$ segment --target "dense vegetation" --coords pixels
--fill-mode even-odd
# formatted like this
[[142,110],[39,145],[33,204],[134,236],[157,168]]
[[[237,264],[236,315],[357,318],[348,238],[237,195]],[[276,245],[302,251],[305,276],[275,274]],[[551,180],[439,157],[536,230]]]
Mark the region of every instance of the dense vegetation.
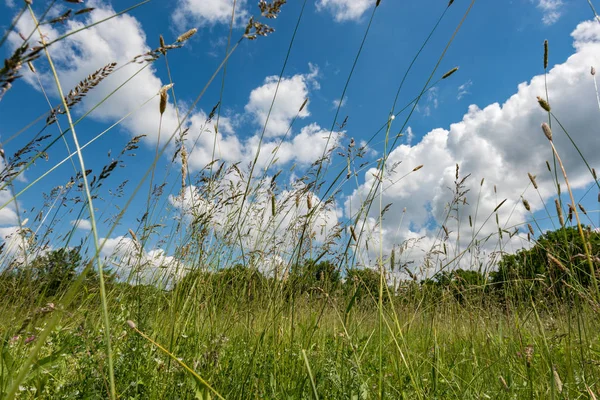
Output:
[[[160,35],[157,46],[118,64],[113,60],[84,76],[75,88],[63,88],[50,51],[79,34],[122,15],[111,10],[98,21],[86,18],[102,2],[51,1],[41,7],[27,0],[0,42],[1,50],[17,37],[0,71],[0,99],[9,100],[26,67],[51,105],[0,145],[0,208],[13,212],[17,222],[0,247],[0,399],[353,399],[597,399],[600,388],[600,232],[578,219],[589,212],[576,202],[548,122],[538,134],[548,138],[551,161],[545,163],[557,194],[542,193],[530,173],[531,188],[544,202],[554,197],[556,208],[540,221],[525,198],[516,201],[529,212],[519,227],[501,223],[498,212],[509,199],[499,200],[488,215],[477,214],[481,200],[467,186],[471,179],[456,164],[452,198],[446,203],[430,247],[413,251],[417,238],[383,248],[383,222],[390,209],[380,198],[391,185],[403,185],[402,177],[390,183],[389,173],[400,165],[387,158],[401,136],[391,126],[407,110],[404,128],[424,95],[458,71],[438,72],[439,61],[417,97],[402,109],[395,106],[374,138],[385,144],[382,158],[365,161],[369,148],[333,131],[345,129],[348,119],[338,118],[345,88],[327,140],[335,145],[309,164],[282,171],[276,162],[281,145],[265,146],[261,135],[249,166],[215,158],[223,89],[210,113],[194,115],[201,129],[187,119],[216,77],[222,75],[221,88],[229,82],[224,68],[241,41],[260,41],[274,32],[267,23],[279,15],[286,1],[261,1],[238,33],[233,12],[226,55],[193,103],[176,104],[175,87],[171,79],[172,55],[198,31],[192,28],[169,43]],[[134,137],[100,169],[87,169],[77,133],[81,121],[101,103],[113,101],[131,78],[149,67],[164,72],[164,86],[145,102],[154,106],[159,139],[151,157],[137,159],[144,174],[134,188],[129,181],[113,182],[114,174],[139,147],[143,135]],[[75,172],[39,198],[41,202],[25,216],[19,197],[69,158]],[[341,193],[363,172],[373,183],[356,209],[332,224],[326,216],[337,213]],[[215,137],[209,164],[190,166],[189,155],[198,150],[190,126]],[[125,81],[83,113],[81,101],[120,71],[128,71]],[[53,151],[64,142],[71,155],[36,178],[35,161],[55,162]],[[422,53],[454,1],[450,0],[413,61]],[[440,57],[441,62],[475,2],[470,3]],[[170,113],[177,126],[173,132],[163,132],[163,116]],[[369,32],[370,22],[357,46],[355,62],[359,60]],[[561,128],[547,101],[539,97],[538,104]],[[48,39],[38,27],[55,27],[61,35]],[[526,246],[515,252],[504,245],[514,237]],[[19,149],[3,150],[15,137],[26,143]],[[595,185],[600,189],[595,170],[581,157]],[[73,238],[83,221],[89,224],[85,237]],[[300,99],[302,104],[287,128],[288,133],[309,99]],[[165,157],[169,160],[164,176],[156,164]],[[557,220],[556,230],[543,231],[542,224]],[[548,42],[544,45],[543,67],[548,72]],[[86,146],[121,124],[122,119],[91,140]],[[269,157],[265,164],[259,164],[260,147]],[[372,21],[381,1],[373,1]],[[411,167],[407,175],[418,173],[422,165]],[[462,213],[470,201],[474,215]],[[16,29],[23,17],[32,23]],[[55,3],[61,3],[66,11],[59,15]],[[83,23],[73,31],[67,21]],[[355,64],[349,70],[346,87],[351,79]],[[101,239],[98,226],[109,232]],[[66,218],[68,230],[57,223]]]

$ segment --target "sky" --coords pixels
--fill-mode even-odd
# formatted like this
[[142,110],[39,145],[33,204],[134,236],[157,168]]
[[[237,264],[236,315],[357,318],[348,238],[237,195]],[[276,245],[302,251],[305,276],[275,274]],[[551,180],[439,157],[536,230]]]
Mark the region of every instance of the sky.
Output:
[[[365,228],[372,238],[371,247],[386,253],[416,238],[420,243],[403,254],[407,262],[418,262],[438,239],[459,163],[461,177],[471,174],[465,182],[468,204],[463,205],[456,222],[446,222],[458,249],[469,244],[469,235],[457,236],[458,227],[468,227],[470,215],[483,238],[498,231],[494,220],[483,222],[505,198],[497,218],[508,231],[518,226],[522,232],[506,242],[504,250],[512,252],[526,245],[526,224],[533,219],[520,203],[525,196],[534,212],[537,233],[555,227],[544,207],[554,214],[555,189],[545,163],[553,157],[539,124],[549,120],[535,98],[547,94],[553,111],[592,168],[600,169],[598,131],[600,111],[590,67],[600,64],[600,25],[586,0],[517,0],[498,2],[456,0],[449,8],[446,1],[423,0],[416,2],[381,1],[376,9],[374,0],[306,0],[285,3],[278,18],[265,21],[276,31],[255,40],[242,40],[189,115],[187,147],[190,173],[198,172],[215,158],[244,167],[254,159],[263,127],[265,133],[257,166],[264,169],[279,142],[276,165],[265,173],[270,176],[282,169],[289,184],[331,147],[345,148],[352,139],[360,146],[370,140],[364,159],[370,163],[341,187],[332,210],[324,210],[324,223],[330,230],[339,221],[351,221],[376,180],[376,160],[386,155],[396,167],[385,174],[381,204],[391,204],[381,225],[376,224],[380,209],[372,207]],[[87,167],[97,173],[115,158],[133,137],[144,135],[134,157],[123,155],[125,168],[117,167],[105,185],[99,213],[122,207],[129,196],[113,196],[119,183],[128,179],[127,193],[141,180],[154,156],[158,143],[167,147],[156,168],[161,175],[171,166],[177,147],[167,140],[177,129],[178,112],[186,113],[226,56],[234,0],[179,0],[172,2],[151,1],[83,32],[79,32],[49,48],[63,88],[71,88],[88,75],[111,62],[117,62],[117,70],[101,83],[72,110],[77,119],[121,85],[118,91],[78,124],[77,132],[82,145],[126,117],[83,151]],[[10,141],[6,141],[46,110],[59,99],[48,65],[38,59],[35,76],[25,67],[22,76],[0,102],[0,136],[6,155],[12,154],[37,134],[39,123]],[[578,199],[588,211],[590,224],[598,226],[597,190],[589,170],[558,124],[553,120],[554,140]],[[136,2],[92,0],[79,5],[58,1],[48,16],[57,17],[68,9],[96,8],[61,23],[41,26],[49,40],[133,6]],[[19,210],[31,212],[28,223],[34,228],[33,218],[44,199],[42,194],[68,182],[78,164],[75,158],[61,165],[19,197]],[[110,220],[98,224],[99,237],[111,239],[103,254],[110,255],[136,224],[149,188],[143,187],[119,226],[110,233]],[[403,133],[394,147],[385,147],[381,126],[387,124],[402,77],[439,18],[439,25],[414,63],[398,97],[395,113],[415,99],[428,82],[437,84],[423,95],[413,113],[403,112],[390,122],[392,136]],[[17,193],[68,155],[65,143],[59,143],[13,183]],[[180,48],[168,51],[168,69],[163,57],[152,64],[126,63],[136,56],[159,46],[159,34],[170,44],[191,27],[199,31]],[[249,17],[260,13],[254,1],[236,0],[232,44],[242,36]],[[74,213],[52,228],[61,233],[76,225],[76,239],[86,238],[92,229],[89,220]],[[0,209],[0,236],[8,236],[18,225],[14,203]],[[21,5],[15,0],[0,1],[0,26],[4,33]],[[170,93],[159,135],[158,91],[169,82],[170,73],[176,98]],[[178,179],[171,176],[163,207],[186,209],[186,200],[176,198]],[[13,31],[0,51],[7,58],[23,40]],[[29,35],[35,25],[27,14],[17,22],[16,31]],[[213,122],[206,124],[207,117],[221,98],[216,142]],[[335,151],[327,180],[346,163]],[[146,253],[172,258],[158,240]],[[543,41],[549,42],[548,74],[544,76]],[[365,249],[363,264],[372,264],[378,253]],[[539,195],[531,186],[527,173],[537,176]],[[458,72],[438,83],[440,76],[457,66]],[[283,73],[272,111],[268,113],[282,69]],[[0,191],[0,202],[6,203],[12,196],[7,190]],[[37,15],[44,13],[44,1],[33,4]],[[483,246],[490,253],[499,246]]]

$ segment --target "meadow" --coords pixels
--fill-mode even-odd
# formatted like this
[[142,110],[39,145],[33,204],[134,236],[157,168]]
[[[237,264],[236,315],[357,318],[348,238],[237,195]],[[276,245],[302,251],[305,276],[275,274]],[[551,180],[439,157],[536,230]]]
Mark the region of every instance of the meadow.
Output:
[[[438,68],[474,4],[462,4],[464,14],[450,35],[421,90],[404,105],[397,96],[388,117],[366,144],[342,135],[348,123],[339,103],[321,155],[304,167],[279,168],[278,160],[287,150],[285,141],[268,141],[268,115],[249,163],[231,163],[216,157],[222,109],[218,98],[210,112],[198,116],[194,110],[209,88],[227,85],[226,65],[242,42],[259,42],[278,34],[270,25],[286,8],[286,0],[259,1],[243,29],[236,29],[232,14],[226,55],[200,88],[196,100],[177,105],[176,90],[187,83],[171,81],[172,57],[199,33],[193,28],[168,41],[160,35],[158,46],[121,64],[107,58],[103,67],[83,76],[75,87],[63,87],[53,58],[63,42],[146,6],[145,2],[112,14],[101,14],[79,1],[56,2],[21,2],[12,25],[1,35],[0,48],[8,54],[0,71],[0,113],[26,78],[38,84],[49,105],[10,136],[1,137],[0,210],[9,210],[18,222],[0,244],[0,399],[598,399],[600,392],[600,235],[593,214],[577,200],[556,137],[566,138],[593,183],[588,191],[600,189],[596,171],[551,108],[552,98],[531,99],[545,113],[535,134],[547,140],[545,172],[555,199],[544,204],[545,217],[533,216],[531,198],[497,199],[490,213],[465,214],[485,200],[473,190],[485,186],[458,164],[452,169],[452,192],[434,240],[414,255],[422,240],[408,240],[384,250],[383,223],[390,206],[383,203],[383,193],[428,167],[413,164],[400,179],[389,179],[401,163],[388,159],[403,133],[419,102],[441,83],[454,78],[458,68],[442,71]],[[134,136],[100,168],[90,169],[86,158],[105,134],[121,127],[121,119],[93,138],[80,134],[89,114],[105,103],[110,104],[136,73],[156,64],[168,71],[164,85],[143,104],[151,104],[159,138],[149,152],[143,136]],[[371,183],[350,215],[332,222],[341,195],[368,171]],[[24,193],[37,192],[47,174],[70,169],[30,212],[20,203]],[[90,104],[87,100],[109,79],[124,71],[133,71],[115,90]],[[498,214],[510,206],[529,213],[525,224],[506,224]],[[360,59],[374,17],[385,1],[373,1],[369,23],[356,48],[354,64]],[[143,170],[141,180],[121,181],[114,176],[134,161]],[[527,187],[537,198],[550,198],[538,175],[528,174]],[[199,150],[195,123],[215,137],[212,147]],[[44,37],[43,30],[76,19],[84,21],[54,36]],[[427,46],[445,14],[445,9],[415,55],[413,63]],[[539,64],[548,71],[549,43],[540,44]],[[191,163],[193,152],[204,151],[210,161],[200,166]],[[308,100],[302,100],[287,129],[305,112]],[[505,244],[520,237],[522,249],[511,253]],[[384,146],[379,158],[369,159],[369,146]],[[340,99],[344,99],[355,65],[351,65]],[[413,66],[411,62],[400,84],[400,90]],[[84,223],[89,225],[84,238],[78,236]],[[289,53],[280,60],[285,67]]]

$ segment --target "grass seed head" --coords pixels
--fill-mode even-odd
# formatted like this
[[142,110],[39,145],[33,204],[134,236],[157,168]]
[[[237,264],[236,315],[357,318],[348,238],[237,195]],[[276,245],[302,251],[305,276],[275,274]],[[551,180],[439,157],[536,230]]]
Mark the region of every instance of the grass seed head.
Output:
[[537,96],[537,100],[539,104],[545,111],[550,112],[551,110],[551,108],[548,102],[544,99],[539,96]]
[[537,191],[538,187],[536,180],[535,181],[536,176],[535,176],[530,173],[528,173],[528,176],[532,184]]
[[550,142],[551,141],[553,140],[552,135],[552,131],[549,125],[545,122],[541,125],[544,134]]
[[178,43],[182,43],[188,40],[197,33],[197,29],[196,28],[192,28],[183,34],[178,37],[176,41]]
[[544,69],[547,69],[548,65],[548,40],[545,40],[544,43],[544,57],[543,59]]
[[555,199],[555,205],[556,209],[560,224],[562,227],[564,224],[564,219],[562,209],[561,207],[558,199]]
[[522,202],[524,206],[527,211],[531,211],[531,208],[529,202],[524,198],[523,197]]
[[446,79],[448,78],[456,72],[457,72],[459,68],[458,67],[454,67],[454,68],[444,74],[441,79]]
[[591,75],[594,76],[595,76],[596,72],[595,68],[592,66],[590,70]]

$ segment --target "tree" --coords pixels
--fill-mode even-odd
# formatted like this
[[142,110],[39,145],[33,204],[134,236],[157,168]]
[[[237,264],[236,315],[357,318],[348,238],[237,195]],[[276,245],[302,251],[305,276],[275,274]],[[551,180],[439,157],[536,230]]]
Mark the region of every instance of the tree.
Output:
[[[379,300],[380,276],[379,271],[369,268],[353,268],[348,270],[345,284],[346,290],[350,292],[350,294],[355,293],[357,299],[366,299],[372,297]],[[384,298],[386,298],[385,291],[384,287]],[[384,281],[384,285],[388,283]]]
[[[544,287],[560,297],[566,294],[567,283],[570,287],[575,285],[586,288],[591,284],[591,277],[583,240],[580,235],[577,227],[566,227],[553,231],[549,231],[540,236],[532,248],[519,250],[516,254],[507,254],[503,256],[498,266],[498,270],[491,274],[491,280],[495,287],[511,291],[518,296],[529,296],[529,293],[538,294]],[[593,231],[588,227],[584,227],[584,234],[592,256],[593,266],[597,274],[600,269],[600,233]]]
[[307,259],[300,265],[294,265],[288,280],[288,285],[293,291],[301,293],[313,290],[317,288],[321,289],[329,293],[337,290],[340,286],[341,279],[339,270],[331,261],[327,260],[321,261],[317,263],[311,259]]
[[49,252],[34,259],[31,264],[33,278],[40,291],[44,291],[47,296],[53,296],[68,287],[73,281],[77,274],[77,269],[81,266],[82,259],[78,248],[67,249],[61,248]]

